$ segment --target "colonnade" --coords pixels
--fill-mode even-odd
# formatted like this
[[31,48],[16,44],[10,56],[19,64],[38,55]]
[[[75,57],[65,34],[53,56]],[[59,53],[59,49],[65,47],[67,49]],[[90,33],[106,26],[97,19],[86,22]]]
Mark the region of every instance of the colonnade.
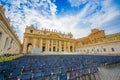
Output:
[[32,38],[31,42],[29,39],[30,38],[25,38],[24,41],[25,39],[23,49],[23,53],[31,52],[29,53],[31,53],[34,48],[39,48],[41,52],[74,52],[74,42],[72,41],[62,40],[52,39],[48,39],[36,38]]

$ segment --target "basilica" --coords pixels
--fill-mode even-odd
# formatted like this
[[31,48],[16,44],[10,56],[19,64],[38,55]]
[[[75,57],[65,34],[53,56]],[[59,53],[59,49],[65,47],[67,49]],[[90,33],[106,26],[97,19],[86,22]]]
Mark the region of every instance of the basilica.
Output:
[[35,48],[39,48],[40,50],[40,52],[72,52],[76,53],[75,52],[87,54],[109,54],[107,53],[112,54],[119,54],[120,50],[119,49],[120,46],[115,44],[120,44],[120,37],[119,33],[115,34],[107,35],[106,36],[104,30],[93,29],[91,30],[91,34],[85,37],[77,39],[73,38],[73,36],[71,32],[67,34],[59,32],[58,32],[55,30],[43,29],[42,30],[36,29],[33,25],[31,26],[27,26],[25,30],[24,36],[23,47],[23,53],[32,53],[32,50]]
[[63,33],[58,32],[55,30],[49,31],[51,30],[45,29],[39,30],[32,26],[27,26],[25,30],[24,36],[23,47],[23,52],[25,53],[29,52],[27,53],[31,53],[33,49],[34,48],[38,47],[39,48],[41,52],[75,52],[75,39],[73,37],[72,33],[65,34]]

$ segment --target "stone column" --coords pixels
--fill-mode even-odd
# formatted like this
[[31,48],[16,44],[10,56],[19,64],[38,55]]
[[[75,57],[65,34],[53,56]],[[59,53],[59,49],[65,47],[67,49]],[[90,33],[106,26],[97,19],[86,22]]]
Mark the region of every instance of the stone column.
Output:
[[3,42],[4,34],[2,32],[2,36],[0,40],[1,41],[0,43],[0,47],[2,50],[3,46]]
[[[15,43],[14,41],[13,48],[13,53],[15,53]],[[27,48],[26,51],[27,53]]]
[[58,45],[58,40],[56,40],[56,51],[57,53]]
[[72,52],[74,52],[74,43],[72,43]]
[[[23,53],[27,53],[27,38],[24,38],[24,42],[23,49]],[[12,47],[12,51],[13,53],[14,46],[14,42],[13,40]]]
[[36,37],[34,40],[33,48],[37,48],[36,47],[38,48],[38,39]]
[[49,49],[50,41],[49,39],[48,41],[47,48],[48,46],[47,50],[49,53]]
[[37,45],[38,43],[38,47],[40,50],[40,39],[38,37],[37,43],[38,41]]
[[68,47],[67,52],[70,52],[70,44],[71,43],[67,42],[67,49]]
[[67,43],[66,41],[66,52],[68,52],[68,50],[67,47],[68,49]]
[[66,52],[66,42],[64,40],[64,52]]
[[40,51],[42,51],[42,39],[40,39]]
[[51,51],[53,51],[53,40],[51,40]]
[[61,41],[59,41],[59,52],[61,52]]
[[33,48],[35,48],[36,43],[36,39],[34,39],[33,42]]
[[46,48],[45,50],[47,53],[48,49],[48,40],[44,40],[46,41],[45,49]]

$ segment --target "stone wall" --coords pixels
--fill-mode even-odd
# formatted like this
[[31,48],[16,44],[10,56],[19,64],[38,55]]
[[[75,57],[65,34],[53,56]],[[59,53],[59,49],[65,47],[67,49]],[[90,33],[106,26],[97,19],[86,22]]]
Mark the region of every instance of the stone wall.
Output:
[[5,17],[4,13],[4,9],[5,10],[3,6],[0,5],[0,55],[3,54],[8,53],[12,54],[16,54],[20,53],[21,49],[21,45],[20,41],[15,33],[15,32],[12,27],[11,25],[10,27],[10,19]]
[[80,47],[76,47],[76,52],[80,53],[89,54],[101,54],[105,55],[112,54],[110,55],[114,54],[112,55],[116,54],[114,55],[120,55],[120,40],[113,40],[115,41],[110,41],[98,43],[94,44],[84,45]]

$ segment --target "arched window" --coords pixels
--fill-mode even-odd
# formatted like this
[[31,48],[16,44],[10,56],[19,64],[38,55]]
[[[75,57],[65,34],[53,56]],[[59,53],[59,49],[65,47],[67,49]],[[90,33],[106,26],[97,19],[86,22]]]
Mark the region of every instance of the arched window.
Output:
[[12,37],[10,44],[11,43],[12,44],[14,40],[13,39]]
[[0,41],[2,37],[2,33],[0,31]]

